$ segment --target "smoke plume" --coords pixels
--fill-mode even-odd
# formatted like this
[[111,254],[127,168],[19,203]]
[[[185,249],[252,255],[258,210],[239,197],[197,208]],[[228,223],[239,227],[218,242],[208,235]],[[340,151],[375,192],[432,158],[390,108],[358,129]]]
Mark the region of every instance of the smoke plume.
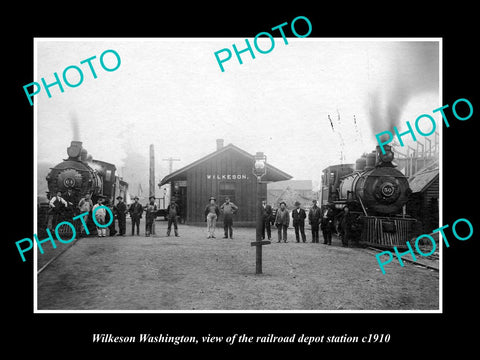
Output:
[[[388,65],[383,68],[373,66],[369,71],[370,92],[368,108],[370,121],[373,134],[388,130],[393,132],[393,126],[399,128],[407,119],[401,119],[402,112],[411,98],[425,92],[438,91],[439,85],[439,51],[437,42],[399,42],[393,44],[383,58]],[[369,59],[375,59],[376,54],[369,53]]]
[[79,122],[75,112],[72,111],[70,114],[70,118],[72,130],[72,140],[79,141],[81,141],[80,136]]

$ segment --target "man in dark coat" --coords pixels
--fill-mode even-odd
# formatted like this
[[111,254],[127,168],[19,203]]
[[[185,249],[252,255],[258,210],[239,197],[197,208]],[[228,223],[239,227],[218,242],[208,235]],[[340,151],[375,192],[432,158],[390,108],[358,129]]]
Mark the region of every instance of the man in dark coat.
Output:
[[66,215],[69,219],[71,217],[73,218],[76,214],[76,206],[75,206],[78,202],[77,198],[75,194],[71,188],[68,188],[64,195],[63,194],[63,198],[67,203],[66,211]]
[[265,239],[265,231],[267,234],[268,240],[271,240],[271,234],[272,208],[270,204],[269,206],[265,200],[263,200],[262,203],[262,240]]
[[344,247],[348,247],[350,240],[351,242],[352,229],[353,219],[348,207],[349,206],[345,206],[342,213],[339,216],[339,229],[340,234],[339,234],[342,241],[342,246]]
[[293,226],[294,226],[296,238],[296,242],[298,243],[300,239],[299,236],[299,231],[301,234],[302,240],[305,244],[306,240],[306,236],[304,230],[304,229],[306,214],[304,210],[300,208],[300,204],[297,200],[294,204],[295,208],[292,212]]
[[312,206],[310,209],[308,216],[309,223],[311,227],[312,237],[312,243],[319,243],[319,228],[321,217],[321,211],[319,207],[317,205],[317,200],[312,200]]
[[139,235],[140,219],[142,218],[143,212],[143,206],[138,202],[139,198],[135,195],[134,202],[134,203],[130,205],[129,211],[132,222],[132,237],[134,234],[134,229],[136,225],[137,231],[137,235]]
[[155,196],[150,196],[149,199],[149,203],[145,206],[146,214],[146,221],[145,236],[149,237],[152,233],[152,230],[155,219],[157,215],[157,207],[155,203]]
[[223,218],[224,224],[224,238],[228,238],[228,235],[232,240],[233,238],[233,215],[238,211],[238,207],[232,202],[230,202],[230,198],[226,197],[224,202],[220,207],[220,209],[223,214],[224,220]]
[[173,224],[175,236],[179,237],[178,231],[177,218],[180,214],[179,207],[176,203],[174,199],[172,199],[170,204],[169,205],[166,210],[167,214],[168,223],[167,232],[167,236],[170,236],[172,223]]
[[[115,217],[116,219],[114,207],[115,209],[115,207],[113,203],[113,199],[111,202],[108,198],[103,205],[108,207],[113,215],[113,219],[112,219],[111,223],[108,228],[109,228],[109,236],[114,236],[117,232],[115,228]],[[106,223],[109,223],[110,221],[110,214],[107,210],[106,221],[105,219]]]
[[126,205],[123,201],[123,197],[122,196],[118,196],[117,198],[118,202],[114,209],[114,213],[118,220],[119,232],[118,236],[125,236],[126,230],[126,217],[127,209]]
[[334,211],[331,205],[327,205],[323,210],[321,220],[321,228],[324,240],[323,244],[331,245],[332,235],[333,225],[334,215]]

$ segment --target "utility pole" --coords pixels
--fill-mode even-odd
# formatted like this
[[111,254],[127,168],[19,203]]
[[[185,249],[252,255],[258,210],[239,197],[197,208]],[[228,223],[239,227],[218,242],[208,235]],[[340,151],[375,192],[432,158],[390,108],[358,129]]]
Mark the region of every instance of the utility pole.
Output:
[[180,161],[180,159],[169,157],[170,158],[162,159],[164,161],[168,161],[169,163],[169,174],[172,173],[173,167],[173,161]]
[[155,163],[154,146],[152,143],[150,146],[150,154],[149,179],[149,197],[151,196],[155,196]]

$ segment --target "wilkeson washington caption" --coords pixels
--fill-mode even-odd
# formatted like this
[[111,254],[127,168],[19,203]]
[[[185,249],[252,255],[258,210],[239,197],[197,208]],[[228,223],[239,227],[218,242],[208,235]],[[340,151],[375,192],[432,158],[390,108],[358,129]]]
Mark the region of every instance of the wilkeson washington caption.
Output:
[[[138,342],[145,343],[143,342],[158,343],[172,343],[176,345],[183,343],[193,343],[198,344],[198,341],[195,336],[173,336],[160,334],[159,336],[153,336],[150,334],[140,334],[139,337]],[[111,334],[93,334],[93,342],[110,343],[118,343],[137,342],[136,336],[114,336]]]
[[[289,337],[276,336],[272,334],[265,336],[250,337],[243,334],[241,335],[237,334],[225,338],[221,336],[202,336],[202,343],[220,343],[223,341],[231,345],[234,343],[292,343],[296,342],[310,345],[314,343],[355,343],[359,342],[359,337],[346,335],[337,336],[308,336],[301,334],[296,340],[296,333]],[[187,343],[198,344],[198,339],[194,336],[173,336],[160,334],[159,336],[153,336],[150,334],[140,334],[138,342],[143,343],[171,343],[175,345],[182,343]],[[135,336],[114,336],[111,334],[93,334],[93,342],[108,343],[135,343],[137,340]],[[384,337],[381,333],[381,340],[377,340],[380,335],[374,333],[373,341],[371,341],[372,335],[371,333],[368,338],[367,336],[362,337],[362,342],[389,342],[390,338],[389,333]]]

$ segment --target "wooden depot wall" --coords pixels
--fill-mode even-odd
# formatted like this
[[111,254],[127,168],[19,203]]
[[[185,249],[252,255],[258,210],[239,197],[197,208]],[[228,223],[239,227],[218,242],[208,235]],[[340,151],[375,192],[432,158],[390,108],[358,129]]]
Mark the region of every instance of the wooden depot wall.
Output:
[[[252,172],[253,164],[251,160],[234,151],[226,151],[215,156],[187,170],[186,175],[186,190],[187,206],[186,223],[193,225],[200,225],[205,223],[205,219],[204,210],[211,196],[216,197],[219,207],[224,201],[225,197],[225,193],[232,193],[232,188],[234,196],[233,202],[240,208],[234,216],[233,220],[235,226],[254,226],[256,222],[256,202],[257,180]],[[266,183],[261,183],[262,195],[266,200],[267,192]],[[222,216],[217,220],[222,221]]]

